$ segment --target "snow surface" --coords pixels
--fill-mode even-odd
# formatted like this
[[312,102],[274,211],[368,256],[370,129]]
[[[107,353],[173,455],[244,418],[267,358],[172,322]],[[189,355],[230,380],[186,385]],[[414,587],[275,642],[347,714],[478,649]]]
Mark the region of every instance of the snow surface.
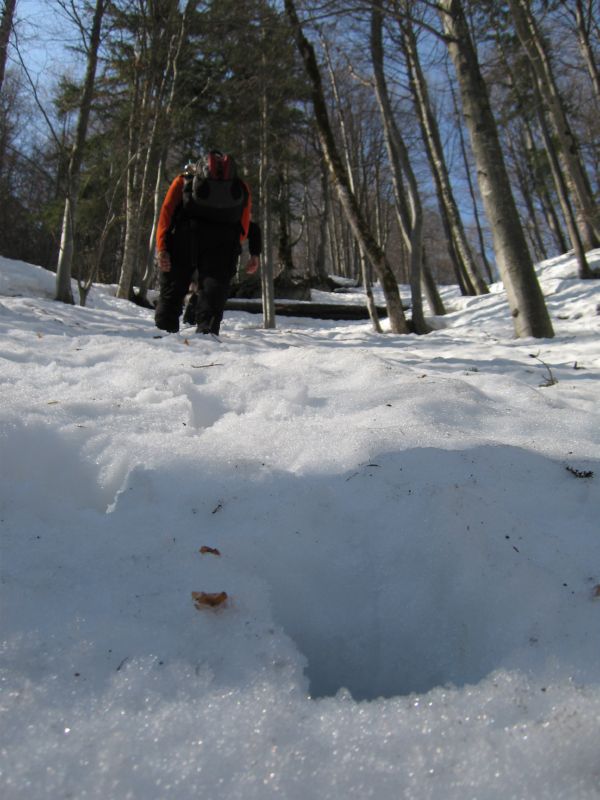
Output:
[[[2,665],[0,797],[5,798],[267,799],[410,798],[442,800],[600,797],[600,554],[600,283],[578,281],[573,259],[566,255],[538,267],[557,335],[554,340],[515,340],[502,286],[483,298],[462,298],[453,287],[443,292],[450,312],[427,337],[374,335],[367,324],[280,318],[277,331],[261,330],[259,317],[227,313],[222,345],[184,332],[157,340],[149,311],[114,298],[111,287],[94,288],[87,309],[53,302],[54,276],[36,267],[0,258],[0,489]],[[230,596],[225,608],[198,611],[190,593],[223,591]],[[200,554],[201,546],[217,547],[222,555]]]

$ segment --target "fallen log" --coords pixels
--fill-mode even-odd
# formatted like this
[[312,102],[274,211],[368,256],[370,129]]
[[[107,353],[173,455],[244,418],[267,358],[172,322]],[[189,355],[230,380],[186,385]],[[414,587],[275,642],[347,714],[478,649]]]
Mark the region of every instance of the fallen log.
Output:
[[[370,319],[366,306],[361,305],[314,303],[309,302],[279,301],[275,300],[275,314],[281,316],[307,317],[318,319],[341,320],[357,320]],[[255,314],[262,313],[263,309],[261,300],[244,300],[232,298],[226,302],[226,310],[241,311]],[[382,318],[387,317],[387,309],[382,306],[377,306],[378,315]]]

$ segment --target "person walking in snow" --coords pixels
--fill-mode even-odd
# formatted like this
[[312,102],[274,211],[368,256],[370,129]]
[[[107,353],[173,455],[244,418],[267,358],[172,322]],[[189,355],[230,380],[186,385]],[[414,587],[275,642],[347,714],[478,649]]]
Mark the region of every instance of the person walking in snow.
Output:
[[183,173],[177,176],[170,185],[160,211],[157,233],[157,259],[159,271],[159,297],[155,311],[155,323],[158,328],[170,332],[177,332],[185,296],[194,277],[196,287],[196,300],[190,309],[198,333],[218,335],[231,280],[235,273],[243,242],[248,239],[250,258],[246,266],[246,273],[253,274],[258,270],[261,250],[261,230],[251,219],[252,206],[250,187],[238,176],[234,159],[218,150],[214,150],[195,164],[188,164]]

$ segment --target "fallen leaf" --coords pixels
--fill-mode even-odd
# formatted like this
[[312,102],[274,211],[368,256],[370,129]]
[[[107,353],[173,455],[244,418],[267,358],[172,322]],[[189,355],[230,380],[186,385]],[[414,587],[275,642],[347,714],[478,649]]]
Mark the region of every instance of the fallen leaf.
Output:
[[186,338],[183,343],[184,345],[189,346],[190,343],[188,339]]
[[600,598],[600,584],[598,584],[594,587],[593,592],[593,597],[596,598]]
[[213,548],[208,546],[202,546],[199,551],[202,554],[212,554],[218,556],[222,555],[221,554],[220,552],[217,548]]
[[37,334],[37,338],[39,339],[43,338],[43,334],[42,334],[38,332]]
[[227,593],[223,591],[218,593],[194,592],[191,593],[194,604],[197,610],[202,610],[208,608],[216,608],[223,605],[227,601],[228,597]]

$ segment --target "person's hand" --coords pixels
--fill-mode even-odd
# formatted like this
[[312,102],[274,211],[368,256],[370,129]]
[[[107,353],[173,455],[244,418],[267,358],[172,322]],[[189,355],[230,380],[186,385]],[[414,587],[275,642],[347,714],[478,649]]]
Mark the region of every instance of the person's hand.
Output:
[[171,262],[169,253],[166,251],[162,251],[157,254],[157,259],[159,270],[163,272],[169,272],[171,269]]
[[256,273],[259,267],[260,263],[259,256],[255,255],[251,256],[245,267],[246,272],[248,275],[252,275]]

